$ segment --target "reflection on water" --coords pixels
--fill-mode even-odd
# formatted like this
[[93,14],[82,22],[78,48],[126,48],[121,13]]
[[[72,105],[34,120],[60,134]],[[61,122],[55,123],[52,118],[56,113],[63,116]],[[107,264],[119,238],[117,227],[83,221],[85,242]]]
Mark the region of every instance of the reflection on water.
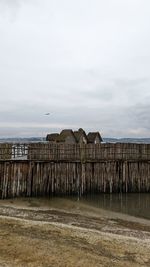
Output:
[[81,203],[83,200],[83,202],[93,206],[114,211],[128,214],[134,216],[150,219],[150,194],[146,193],[148,194],[114,194],[110,195],[110,194],[91,195],[85,196],[81,198]]

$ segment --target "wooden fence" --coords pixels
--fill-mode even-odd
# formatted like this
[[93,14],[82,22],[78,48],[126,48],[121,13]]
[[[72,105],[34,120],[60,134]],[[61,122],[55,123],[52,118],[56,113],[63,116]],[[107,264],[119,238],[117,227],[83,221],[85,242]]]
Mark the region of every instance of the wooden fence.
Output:
[[28,149],[28,144],[24,144],[16,143],[15,144],[9,143],[1,143],[0,146],[0,160],[6,160],[11,159],[9,160],[23,159],[27,159]]
[[139,144],[123,143],[119,143],[111,144],[113,143],[99,144],[74,145],[66,144],[47,144],[38,143],[34,144],[29,144],[28,149],[28,160],[42,160],[59,161],[63,160],[74,161],[89,161],[110,160],[150,160],[150,144]]
[[90,162],[83,163],[79,162],[65,162],[21,161],[8,161],[0,161],[0,198],[4,199],[5,198],[25,196],[25,197],[40,196],[67,195],[79,195],[91,193],[121,193],[134,192],[132,193],[150,192],[150,162],[145,161],[135,162],[118,161]]
[[111,144],[113,143],[91,144],[81,145],[61,144],[39,143],[32,143],[30,144],[0,144],[0,160],[10,159],[14,160],[19,159],[26,160],[53,161],[79,161],[83,162],[88,161],[113,160],[150,160],[150,144],[141,144],[123,143],[119,143]]
[[98,193],[137,192],[150,192],[150,144],[117,144],[83,145],[72,145],[41,143],[35,144],[0,144],[0,198],[4,198],[22,196],[39,196],[84,194],[89,193]]
[[12,155],[12,145],[10,144],[1,143],[0,146],[0,160],[6,160],[11,159]]

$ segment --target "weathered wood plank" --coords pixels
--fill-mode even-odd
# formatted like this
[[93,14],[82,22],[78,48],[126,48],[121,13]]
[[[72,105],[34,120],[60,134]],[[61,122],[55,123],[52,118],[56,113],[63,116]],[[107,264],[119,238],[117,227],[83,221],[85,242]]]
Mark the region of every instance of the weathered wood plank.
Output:
[[139,160],[135,161],[120,160],[92,162],[66,162],[60,161],[56,162],[46,161],[12,161],[8,160],[6,161],[0,161],[0,198],[3,198],[25,196],[29,197],[34,196],[39,196],[64,195],[82,194],[93,193],[116,193],[121,192],[125,193],[130,192],[150,192],[150,161],[143,161]]

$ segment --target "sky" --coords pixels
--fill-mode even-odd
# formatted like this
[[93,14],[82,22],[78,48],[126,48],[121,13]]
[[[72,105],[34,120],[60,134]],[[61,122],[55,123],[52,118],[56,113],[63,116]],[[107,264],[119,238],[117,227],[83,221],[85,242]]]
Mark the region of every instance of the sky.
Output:
[[57,132],[65,128],[77,129],[81,127],[87,131],[100,131],[103,137],[150,137],[150,14],[150,0],[36,0],[0,0],[0,137],[18,137],[43,136],[51,132]]

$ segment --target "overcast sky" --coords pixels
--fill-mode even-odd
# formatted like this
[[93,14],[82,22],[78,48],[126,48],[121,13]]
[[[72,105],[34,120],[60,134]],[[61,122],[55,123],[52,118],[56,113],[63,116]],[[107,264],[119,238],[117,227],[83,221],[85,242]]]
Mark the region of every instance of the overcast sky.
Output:
[[[75,129],[82,127],[87,131],[99,130],[103,137],[150,137],[150,0],[0,0],[0,137],[29,136],[44,136],[49,132],[58,131],[64,128],[71,128]],[[49,117],[43,114],[50,112]]]

